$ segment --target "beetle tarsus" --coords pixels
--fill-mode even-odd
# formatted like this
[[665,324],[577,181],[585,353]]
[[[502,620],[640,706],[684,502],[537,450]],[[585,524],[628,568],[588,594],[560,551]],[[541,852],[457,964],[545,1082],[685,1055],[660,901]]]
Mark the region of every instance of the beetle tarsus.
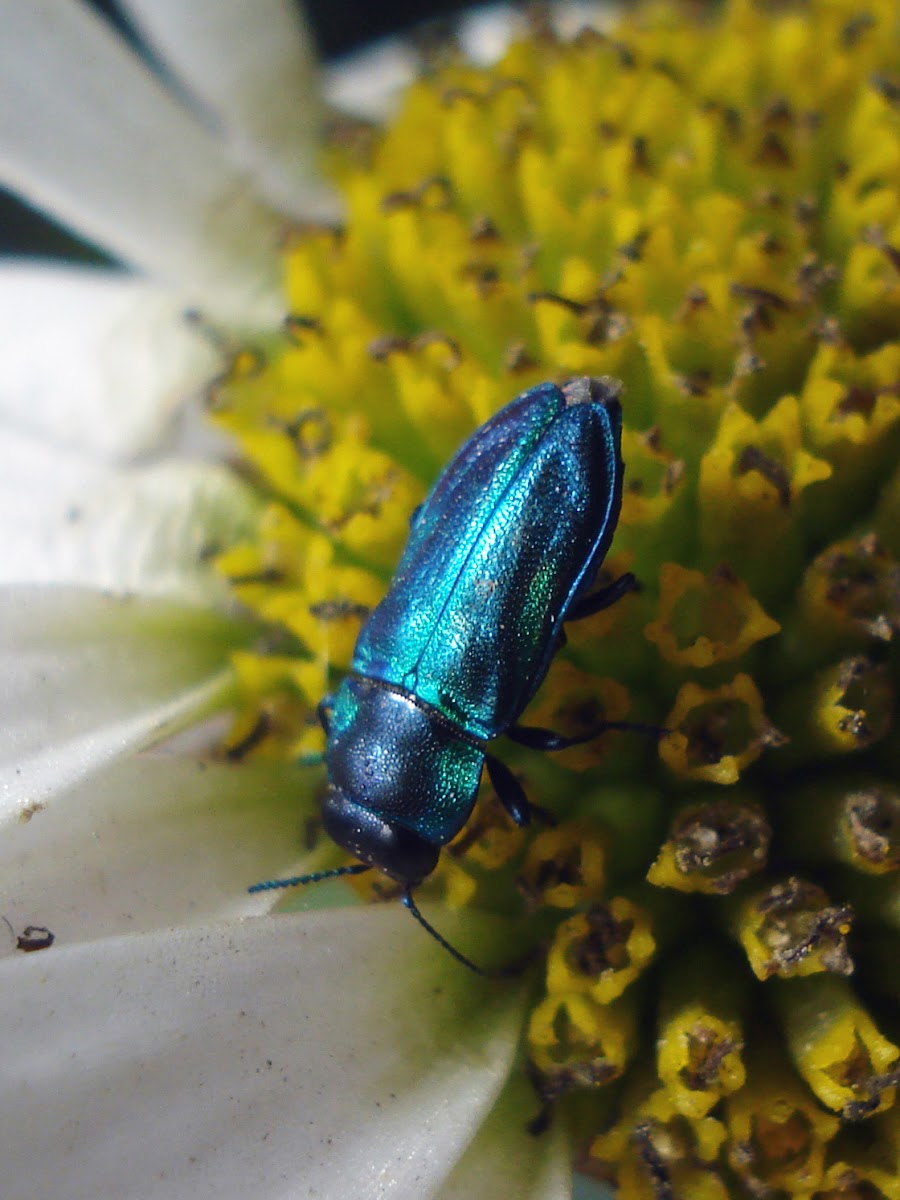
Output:
[[640,591],[640,583],[632,573],[627,572],[606,587],[580,598],[573,603],[566,613],[565,618],[567,622],[586,618],[602,611],[611,606],[627,594]]
[[516,743],[531,749],[548,752],[558,751],[590,742],[606,732],[635,732],[658,738],[666,735],[671,731],[666,728],[637,722],[623,721],[600,721],[586,734],[567,736],[545,728],[519,725],[510,726],[505,732],[506,736]]
[[318,719],[326,735],[330,735],[331,719],[331,715],[333,707],[333,696],[331,694],[324,696],[317,706],[316,713]]
[[553,1104],[549,1101],[544,1101],[538,1111],[526,1124],[525,1128],[527,1133],[534,1137],[539,1137],[546,1133],[552,1123],[553,1111]]

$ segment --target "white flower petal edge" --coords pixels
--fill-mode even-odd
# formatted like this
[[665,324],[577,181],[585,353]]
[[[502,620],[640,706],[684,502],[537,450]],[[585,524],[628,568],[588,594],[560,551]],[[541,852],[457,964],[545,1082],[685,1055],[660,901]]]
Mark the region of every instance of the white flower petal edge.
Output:
[[346,1200],[350,1196],[421,1200],[434,1196],[490,1111],[511,1067],[523,1011],[523,989],[484,984],[456,965],[398,909],[369,907],[248,921],[238,924],[129,937],[23,955],[0,962],[0,1016],[6,1047],[0,1087],[0,1145],[6,1194],[56,1200],[231,1198]]
[[208,336],[186,318],[175,297],[147,281],[107,271],[8,261],[0,263],[0,325],[4,332],[0,387],[0,426],[42,435],[51,443],[105,458],[126,459],[158,451],[173,435],[186,405],[222,367],[222,358]]
[[[499,4],[475,8],[460,15],[456,37],[465,56],[480,65],[489,66],[498,61],[513,40],[528,33],[529,22],[521,7],[505,4]],[[606,0],[568,0],[548,6],[542,14],[559,36],[568,39],[573,38],[585,27],[596,29],[608,28],[619,6]]]
[[[457,31],[457,40],[466,57],[483,66],[490,66],[502,56],[510,42],[527,31],[528,23],[525,15],[521,9],[509,4],[496,4],[473,9],[460,15]],[[555,5],[554,9],[563,6]]]
[[[395,110],[399,94],[422,72],[422,56],[409,38],[389,37],[361,50],[346,55],[324,70],[324,95],[329,104],[337,109],[367,120],[384,120]],[[457,15],[454,26],[455,37],[464,56],[478,65],[489,66],[498,61],[512,41],[527,32],[529,23],[521,8],[507,3],[473,7]],[[608,27],[618,6],[599,0],[580,0],[576,3],[556,3],[548,7],[546,17],[561,36],[572,37],[585,25],[599,30]]]
[[221,617],[161,601],[118,598],[70,588],[0,587],[0,823],[23,817],[115,759],[147,746],[224,705],[231,698],[232,674],[224,668],[230,645],[239,644],[241,629]]
[[[343,56],[334,64],[324,69],[324,97],[333,108],[367,120],[384,120],[395,110],[400,93],[416,79],[423,67],[422,56],[411,39],[399,36],[385,38],[371,45]],[[456,38],[464,54],[480,65],[489,65],[498,60],[515,35],[523,33],[527,23],[521,12],[510,5],[488,5],[458,14],[454,24]]]
[[168,597],[183,603],[223,608],[230,605],[226,582],[215,573],[210,558],[221,549],[252,534],[260,507],[255,494],[225,467],[218,464],[175,459],[127,469],[101,467],[78,456],[54,450],[41,442],[0,431],[0,539],[5,550],[0,560],[0,583],[46,583],[79,585],[121,593]]
[[323,90],[326,101],[334,108],[365,120],[378,120],[386,118],[395,108],[399,93],[414,80],[421,67],[421,57],[410,42],[401,38],[386,38],[365,49],[349,53],[324,71]]
[[[33,814],[30,820],[8,824],[0,841],[0,911],[18,932],[32,924],[50,928],[60,944],[261,913],[282,897],[278,892],[249,896],[246,887],[262,879],[282,876],[297,865],[298,830],[313,810],[312,787],[318,775],[282,764],[227,764],[145,753],[113,764],[74,788],[63,800]],[[0,957],[15,950],[0,925]]]
[[439,1200],[470,1200],[474,1197],[507,1198],[518,1200],[571,1200],[572,1190],[571,1156],[568,1139],[558,1114],[548,1130],[537,1137],[526,1133],[527,1122],[538,1112],[539,1103],[535,1092],[521,1072],[512,1077],[477,1137],[439,1194]]
[[75,0],[0,0],[0,179],[28,200],[130,263],[180,288],[184,296],[211,312],[247,326],[272,324],[280,314],[278,249],[284,220],[259,201],[209,132],[176,102],[103,20]]
[[123,0],[122,6],[144,36],[188,90],[214,115],[238,164],[250,170],[261,193],[280,210],[301,218],[311,216],[313,197],[319,196],[323,215],[338,212],[337,198],[315,177],[322,116],[313,44],[296,4],[286,0],[193,0]]

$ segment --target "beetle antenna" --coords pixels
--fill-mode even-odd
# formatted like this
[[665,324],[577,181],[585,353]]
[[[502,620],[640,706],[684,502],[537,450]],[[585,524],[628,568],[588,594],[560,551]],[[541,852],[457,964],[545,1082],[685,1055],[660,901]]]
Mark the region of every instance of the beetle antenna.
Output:
[[358,875],[371,869],[370,864],[359,863],[288,878],[271,880],[260,882],[247,888],[249,894],[316,883],[326,879],[352,875]]
[[431,925],[421,913],[412,896],[412,884],[407,884],[402,895],[402,903],[416,920],[435,941],[440,945],[458,962],[479,976],[486,977],[493,976],[493,972],[478,966],[454,947]]

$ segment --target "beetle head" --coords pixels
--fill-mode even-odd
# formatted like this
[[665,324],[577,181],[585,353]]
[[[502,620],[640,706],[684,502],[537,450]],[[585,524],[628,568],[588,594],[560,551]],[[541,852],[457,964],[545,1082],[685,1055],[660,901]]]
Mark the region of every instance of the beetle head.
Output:
[[415,884],[435,870],[441,849],[416,833],[394,822],[387,820],[353,800],[332,784],[329,788],[322,805],[323,828],[335,842],[364,862],[380,870],[396,881]]

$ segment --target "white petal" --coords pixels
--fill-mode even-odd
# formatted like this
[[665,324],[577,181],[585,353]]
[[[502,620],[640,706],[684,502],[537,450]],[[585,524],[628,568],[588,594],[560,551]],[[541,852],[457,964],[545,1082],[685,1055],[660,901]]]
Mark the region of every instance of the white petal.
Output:
[[0,539],[4,548],[0,561],[0,582],[69,584],[143,596],[165,596],[183,603],[222,606],[229,602],[226,583],[213,570],[211,554],[252,534],[260,502],[228,469],[218,464],[175,460],[133,468],[104,468],[31,439],[0,432]]
[[[383,120],[395,111],[400,94],[422,72],[422,58],[411,39],[391,36],[343,57],[325,69],[324,96],[333,107],[364,119]],[[520,7],[509,4],[495,4],[475,7],[458,15],[454,25],[455,36],[464,55],[476,64],[487,67],[498,61],[514,39],[527,35],[530,23]],[[572,37],[585,26],[601,29],[608,28],[618,7],[603,0],[579,0],[575,3],[561,3],[548,6],[547,16],[560,37]]]
[[6,1195],[64,1200],[147,1200],[283,1198],[428,1200],[473,1137],[509,1072],[519,1029],[521,993],[473,979],[416,929],[398,906],[318,913],[110,940],[9,958],[0,963],[0,1025],[4,1032],[3,1070],[0,1074],[0,1147]]
[[[0,911],[19,932],[29,924],[50,927],[60,945],[115,935],[247,915],[260,910],[260,898],[247,895],[248,885],[284,872],[298,857],[304,799],[309,816],[316,773],[284,764],[222,764],[155,755],[138,755],[116,763],[78,786],[60,802],[6,828],[0,841]],[[0,927],[0,956],[13,950]]]
[[152,743],[223,702],[230,677],[224,669],[229,647],[237,638],[233,626],[210,615],[160,602],[118,599],[76,589],[0,588],[0,819],[9,820],[29,812],[118,757]]
[[457,30],[457,39],[464,54],[473,61],[483,66],[489,66],[498,61],[514,38],[523,36],[527,31],[528,25],[524,12],[509,4],[497,4],[477,8],[461,14]]
[[[527,16],[520,7],[507,4],[497,4],[472,9],[461,14],[457,28],[457,39],[466,57],[483,66],[490,66],[501,58],[512,41],[528,35],[529,27]],[[545,14],[557,35],[569,40],[586,27],[601,30],[609,28],[621,6],[606,0],[569,0],[547,6]]]
[[[345,55],[324,69],[324,95],[330,106],[365,120],[385,120],[395,111],[402,91],[422,73],[424,59],[410,37],[391,36]],[[522,9],[511,4],[493,4],[475,7],[456,15],[453,27],[455,38],[464,57],[480,66],[489,67],[500,59],[512,41],[527,34],[529,23]],[[553,4],[548,12],[556,28],[561,24],[560,10],[567,9],[568,5]],[[596,11],[597,5],[588,5]]]
[[99,18],[75,0],[0,0],[3,34],[0,40],[0,178],[24,197],[129,262],[178,286],[187,296],[210,311],[248,324],[275,321],[281,310],[277,249],[284,221],[256,199],[209,132],[172,99],[152,75]]
[[399,93],[414,80],[421,70],[421,57],[408,39],[388,38],[362,50],[346,55],[325,70],[323,87],[325,99],[335,108],[366,120],[378,120],[387,117],[395,109]]
[[571,1154],[562,1119],[558,1113],[549,1130],[536,1137],[527,1131],[527,1123],[539,1110],[539,1100],[523,1074],[513,1076],[475,1140],[439,1194],[439,1200],[470,1200],[474,1197],[508,1197],[517,1200],[571,1200],[572,1184]]
[[283,0],[190,0],[124,0],[122,5],[147,40],[187,88],[214,115],[238,161],[252,173],[262,194],[282,211],[302,217],[309,214],[309,199],[315,188],[321,189],[323,206],[330,194],[316,178],[321,116],[314,48],[301,19],[298,4]]
[[32,264],[22,265],[9,260],[0,264],[0,325],[4,332],[4,350],[0,366],[0,421],[8,428],[37,433],[57,444],[109,457],[127,458],[157,450],[172,434],[185,405],[222,368],[221,356],[195,325],[187,321],[174,296],[145,281],[110,272]]

